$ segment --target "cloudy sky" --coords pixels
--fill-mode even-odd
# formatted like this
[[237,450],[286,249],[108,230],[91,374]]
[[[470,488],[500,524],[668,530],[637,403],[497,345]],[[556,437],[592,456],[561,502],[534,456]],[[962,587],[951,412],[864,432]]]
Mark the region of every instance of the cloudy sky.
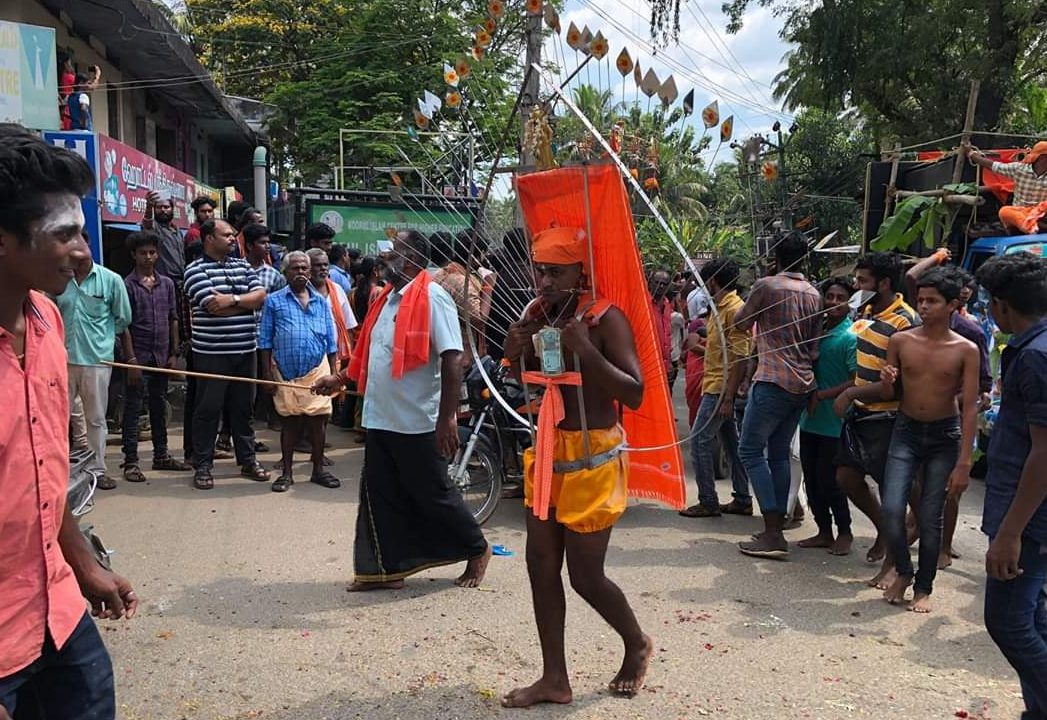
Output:
[[[690,89],[695,88],[695,114],[691,120],[698,122],[701,109],[714,99],[718,101],[721,118],[735,115],[734,138],[743,138],[755,133],[769,133],[774,120],[781,119],[785,125],[792,119],[770,96],[770,82],[783,66],[782,58],[788,48],[778,35],[783,22],[767,9],[754,7],[747,13],[743,30],[735,36],[726,33],[726,17],[721,11],[721,0],[691,0],[681,5],[679,44],[652,53],[649,26],[650,6],[646,0],[567,0],[561,19],[562,33],[548,41],[544,49],[545,56],[565,64],[568,71],[573,70],[580,56],[566,45],[566,34],[571,21],[580,29],[587,25],[594,35],[599,29],[609,41],[610,51],[602,63],[591,62],[571,85],[588,81],[601,87],[613,86],[616,99],[632,102],[635,96],[635,84],[631,76],[623,81],[613,63],[623,47],[627,48],[634,61],[639,60],[644,72],[651,67],[662,81],[672,73],[679,91],[678,105]],[[640,93],[640,107],[646,107],[646,97]],[[715,149],[715,142],[706,157],[707,162]],[[716,159],[727,156],[726,147]]]

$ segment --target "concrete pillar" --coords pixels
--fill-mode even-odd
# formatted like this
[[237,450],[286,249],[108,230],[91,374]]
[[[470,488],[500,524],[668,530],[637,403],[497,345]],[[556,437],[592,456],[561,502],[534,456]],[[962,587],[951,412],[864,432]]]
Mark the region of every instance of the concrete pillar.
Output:
[[268,192],[267,169],[267,149],[263,146],[259,146],[254,149],[253,159],[254,207],[258,209],[262,215],[263,219],[267,219],[267,196]]

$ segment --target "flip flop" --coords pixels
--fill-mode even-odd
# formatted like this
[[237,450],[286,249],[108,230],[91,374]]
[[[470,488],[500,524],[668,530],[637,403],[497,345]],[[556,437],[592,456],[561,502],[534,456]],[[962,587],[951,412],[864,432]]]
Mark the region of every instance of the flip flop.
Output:
[[325,471],[317,475],[314,475],[310,478],[310,482],[320,485],[326,488],[333,489],[341,486],[341,481],[329,472]]

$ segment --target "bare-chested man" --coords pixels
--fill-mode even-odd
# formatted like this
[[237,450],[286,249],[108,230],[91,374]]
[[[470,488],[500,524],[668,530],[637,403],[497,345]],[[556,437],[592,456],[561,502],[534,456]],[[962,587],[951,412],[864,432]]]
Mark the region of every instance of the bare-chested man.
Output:
[[[632,697],[642,688],[653,646],[650,638],[643,633],[621,589],[604,575],[604,561],[612,527],[626,508],[628,461],[621,453],[624,440],[619,424],[619,403],[634,409],[640,406],[645,388],[630,323],[618,308],[587,293],[589,283],[587,243],[582,232],[568,228],[554,228],[535,235],[532,250],[539,298],[528,307],[524,319],[510,326],[505,345],[505,356],[511,360],[515,374],[540,369],[532,337],[546,326],[560,328],[564,369],[580,371],[583,398],[580,404],[576,386],[547,385],[542,413],[554,412],[558,393],[562,398],[563,417],[542,435],[542,422],[556,419],[540,416],[537,448],[525,455],[525,504],[534,510],[527,515],[527,563],[543,659],[543,674],[535,684],[511,691],[502,701],[506,707],[527,707],[541,702],[567,703],[573,700],[564,651],[565,596],[560,573],[565,554],[572,586],[622,637],[626,654],[621,668],[610,684],[611,692]],[[551,442],[552,468],[541,462]],[[531,373],[523,375],[530,382],[542,382]]]
[[[902,395],[888,453],[883,490],[883,530],[897,575],[884,592],[885,599],[892,604],[903,601],[909,584],[914,584],[914,596],[908,609],[922,613],[929,612],[933,582],[938,568],[946,493],[960,495],[968,484],[978,402],[979,353],[975,344],[949,329],[950,316],[959,306],[964,279],[955,268],[935,268],[918,279],[917,309],[924,325],[890,337],[881,382],[867,386],[854,396],[859,400],[872,398],[877,389],[883,401]],[[915,581],[906,528],[906,509],[916,472],[921,465],[925,468],[918,510],[920,531],[919,560]],[[961,403],[956,402],[959,388]]]

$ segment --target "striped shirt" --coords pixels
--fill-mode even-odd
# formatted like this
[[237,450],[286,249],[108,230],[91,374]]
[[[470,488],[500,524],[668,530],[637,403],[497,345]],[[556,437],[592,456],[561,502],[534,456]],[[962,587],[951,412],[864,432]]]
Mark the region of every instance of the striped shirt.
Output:
[[758,367],[752,382],[765,382],[773,384],[792,394],[802,395],[816,389],[814,366],[818,356],[819,340],[822,333],[823,302],[819,292],[799,273],[784,272],[756,280],[746,304],[737,314],[734,322],[746,328],[755,320],[757,328],[757,340]]
[[[873,314],[868,306],[860,319],[855,322],[852,328],[857,337],[857,373],[855,383],[858,387],[880,381],[880,373],[886,362],[889,339],[895,332],[907,330],[920,324],[919,316],[904,300],[902,294],[897,294],[895,300],[888,308],[877,314]],[[897,411],[901,401],[894,401],[864,404],[856,403],[863,411],[870,412]]]
[[1012,205],[1017,206],[1033,206],[1047,200],[1047,174],[1037,175],[1031,164],[1020,162],[1006,163],[994,162],[992,166],[992,172],[1002,176],[1009,177],[1014,180],[1014,187]]
[[258,276],[246,261],[230,257],[219,263],[207,255],[191,263],[186,269],[184,291],[189,301],[192,315],[192,350],[205,354],[235,354],[256,351],[257,327],[254,312],[246,309],[235,315],[225,317],[212,315],[204,309],[203,302],[215,293],[243,295],[263,288]]

